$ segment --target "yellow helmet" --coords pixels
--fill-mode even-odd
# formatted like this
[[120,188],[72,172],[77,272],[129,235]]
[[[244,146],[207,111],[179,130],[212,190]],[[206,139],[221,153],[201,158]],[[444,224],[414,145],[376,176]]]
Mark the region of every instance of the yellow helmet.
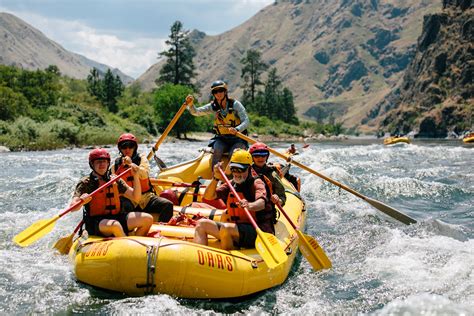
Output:
[[231,157],[229,166],[231,167],[235,167],[244,169],[249,167],[253,162],[251,154],[246,150],[242,149],[239,149],[235,150]]

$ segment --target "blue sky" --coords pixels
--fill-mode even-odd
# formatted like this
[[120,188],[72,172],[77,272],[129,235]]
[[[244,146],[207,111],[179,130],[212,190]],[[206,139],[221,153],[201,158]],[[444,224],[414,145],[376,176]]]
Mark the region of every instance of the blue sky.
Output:
[[174,21],[180,20],[187,30],[197,29],[211,35],[220,34],[241,24],[267,5],[272,4],[275,0],[86,0],[0,0],[0,12],[12,13],[45,34],[68,50],[81,54],[91,59],[120,69],[127,74],[136,78],[157,62],[158,52],[166,49],[164,42],[169,34],[170,27]]

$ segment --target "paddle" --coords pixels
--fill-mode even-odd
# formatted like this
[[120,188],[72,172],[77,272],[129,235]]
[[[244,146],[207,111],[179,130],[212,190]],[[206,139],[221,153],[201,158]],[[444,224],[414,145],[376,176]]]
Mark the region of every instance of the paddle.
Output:
[[[358,192],[318,172],[294,160],[291,160],[291,163],[331,183],[343,189],[364,200],[375,208],[395,219],[407,225],[412,224],[417,222],[416,220],[401,212],[381,202],[365,196]],[[248,142],[253,143],[257,142],[257,141],[237,131],[237,136],[244,140]],[[288,160],[288,156],[285,155],[269,147],[268,146],[269,151],[277,156],[286,160]]]
[[148,160],[151,160],[152,157],[166,137],[180,117],[185,110],[187,106],[187,101],[185,101],[181,106],[165,130],[155,144],[150,152],[147,157]]
[[57,249],[59,253],[64,255],[69,253],[69,251],[72,245],[74,236],[83,224],[82,220],[77,226],[74,231],[73,233],[66,237],[63,237],[56,242],[53,247],[53,248]]
[[324,251],[320,246],[316,240],[312,236],[302,233],[296,226],[279,203],[275,203],[281,212],[286,218],[290,224],[295,230],[298,236],[298,244],[301,252],[311,265],[314,270],[327,269],[331,268],[332,266],[331,262]]
[[[12,240],[17,244],[22,247],[27,247],[47,234],[52,231],[55,222],[60,218],[68,213],[72,210],[83,204],[82,199],[72,205],[64,211],[58,215],[50,219],[39,220],[18,234]],[[90,194],[89,193],[90,198],[103,189],[107,187],[117,181],[127,173],[131,171],[131,169],[127,169],[116,177],[101,186]]]
[[[257,225],[255,221],[251,215],[249,210],[245,207],[244,209],[247,216],[252,225],[256,229],[257,237],[255,243],[255,247],[257,251],[262,257],[264,261],[269,268],[274,268],[285,262],[287,260],[287,256],[285,252],[274,235],[262,231]],[[229,187],[230,189],[240,203],[242,201],[240,197],[237,193],[229,180],[222,169],[218,167],[219,172]]]

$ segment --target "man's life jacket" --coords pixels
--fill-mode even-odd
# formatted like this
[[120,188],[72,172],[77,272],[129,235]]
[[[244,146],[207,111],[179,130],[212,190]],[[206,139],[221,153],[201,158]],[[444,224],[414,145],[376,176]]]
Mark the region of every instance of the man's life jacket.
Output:
[[[228,214],[231,220],[236,223],[251,223],[244,209],[239,206],[238,200],[230,190],[227,199],[227,206]],[[259,227],[264,226],[269,223],[275,224],[276,220],[276,214],[273,207],[271,205],[269,192],[267,191],[268,200],[266,202],[265,209],[255,212],[249,212],[254,219]],[[232,184],[241,199],[243,198],[250,202],[255,202],[255,196],[254,181],[258,178],[251,175],[249,175],[246,181],[241,184]]]
[[[118,189],[118,185],[116,182],[111,185],[103,189],[96,193],[90,202],[84,206],[86,216],[94,216],[107,215],[111,214],[114,215],[119,213],[121,209],[119,194]],[[92,183],[93,190],[97,189],[108,181],[97,177],[91,173],[90,176],[90,180]]]
[[[124,157],[120,157],[115,160],[114,166],[115,174],[119,174],[124,171],[131,167],[129,166],[123,165],[122,162],[122,158]],[[146,193],[152,191],[152,188],[151,183],[149,177],[148,177],[144,179],[140,179],[141,189],[142,193]],[[140,166],[141,160],[142,158],[137,154],[135,154],[132,158],[132,162],[139,166]],[[129,175],[124,179],[129,186],[133,188],[133,177],[129,172]]]
[[[220,135],[231,135],[226,128],[235,127],[241,124],[241,120],[236,114],[234,110],[234,104],[235,100],[228,98],[227,101],[227,106],[228,112],[225,118],[222,114],[220,106],[214,101],[211,105],[212,108],[215,112],[214,127],[213,127],[215,134]],[[241,131],[242,133],[246,133],[246,129],[245,131]]]

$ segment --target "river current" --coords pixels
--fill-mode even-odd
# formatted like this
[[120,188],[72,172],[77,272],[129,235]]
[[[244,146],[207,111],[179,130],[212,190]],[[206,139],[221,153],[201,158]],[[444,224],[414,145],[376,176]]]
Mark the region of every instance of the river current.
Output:
[[[1,153],[0,177],[0,314],[101,314],[136,313],[208,314],[223,313],[268,314],[301,314],[452,315],[474,315],[474,147],[462,145],[460,141],[417,141],[408,145],[383,146],[380,141],[356,141],[313,143],[294,159],[369,197],[385,203],[417,220],[418,224],[407,226],[388,217],[359,198],[305,171],[292,167],[291,172],[302,178],[302,193],[308,208],[306,233],[317,239],[333,263],[333,269],[315,272],[301,255],[284,284],[244,300],[229,302],[179,299],[165,295],[154,295],[142,297],[128,297],[95,289],[76,281],[67,256],[56,255],[51,248],[58,239],[69,235],[80,220],[81,212],[68,214],[58,220],[53,231],[31,246],[22,249],[12,242],[12,238],[35,221],[54,217],[67,208],[75,185],[80,178],[89,173],[86,149],[28,152]],[[159,150],[161,159],[169,165],[194,158],[207,143],[178,141],[162,144]],[[268,144],[281,151],[288,147],[287,143]],[[151,146],[140,145],[140,152],[148,152]],[[113,158],[118,154],[115,148],[109,148]],[[153,162],[154,174],[158,171]]]

